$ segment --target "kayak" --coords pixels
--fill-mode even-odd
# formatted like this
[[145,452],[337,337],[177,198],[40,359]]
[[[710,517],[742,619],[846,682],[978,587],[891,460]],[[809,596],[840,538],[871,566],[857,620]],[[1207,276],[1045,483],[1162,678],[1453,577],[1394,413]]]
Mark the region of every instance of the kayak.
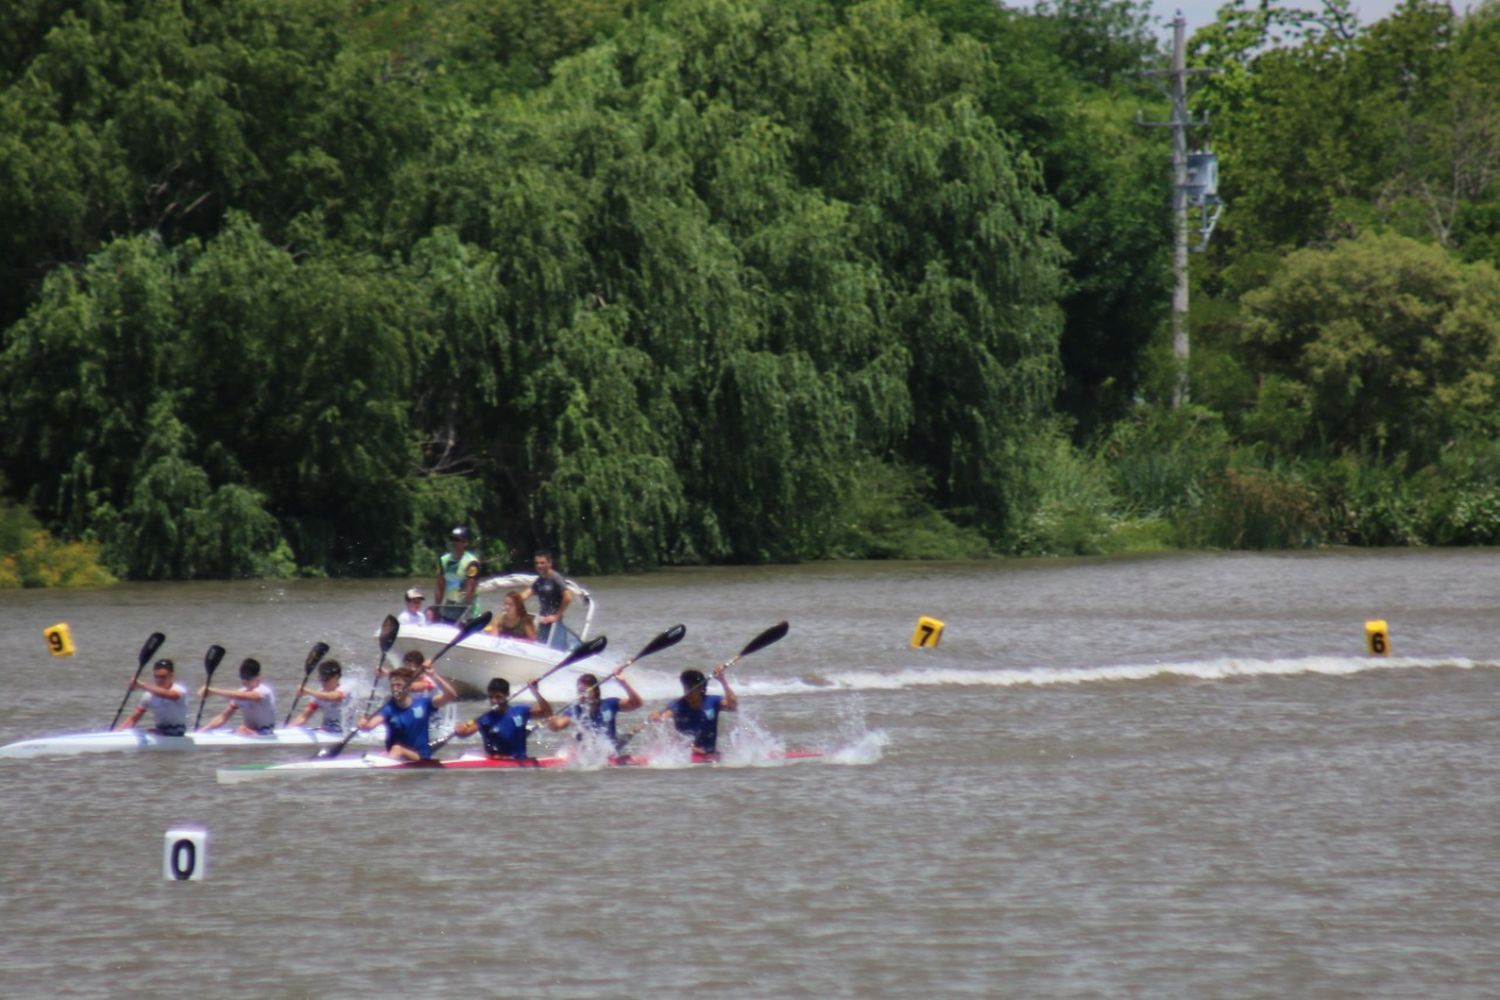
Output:
[[[518,759],[495,759],[479,756],[467,756],[452,760],[400,761],[374,754],[363,756],[317,759],[287,763],[240,765],[217,769],[218,783],[226,784],[280,777],[304,777],[329,774],[364,775],[403,773],[432,773],[442,771],[494,772],[567,768],[574,762],[567,756],[552,756]],[[749,762],[747,766],[773,766],[819,759],[824,754],[813,750],[788,750]],[[654,761],[647,755],[631,754],[609,758],[604,767],[651,767]],[[716,757],[694,751],[691,760],[682,764],[696,766],[737,766],[738,762],[728,763]],[[675,766],[663,761],[656,765],[663,767]],[[574,765],[579,770],[595,769],[586,766]]]
[[[79,733],[25,740],[0,747],[0,757],[23,757],[145,750],[185,750],[201,748],[220,748],[297,746],[302,747],[337,744],[345,738],[340,735],[307,728],[279,728],[267,735],[242,735],[229,730],[188,733],[182,736],[166,736],[141,729]],[[356,738],[357,742],[383,744],[383,727]]]

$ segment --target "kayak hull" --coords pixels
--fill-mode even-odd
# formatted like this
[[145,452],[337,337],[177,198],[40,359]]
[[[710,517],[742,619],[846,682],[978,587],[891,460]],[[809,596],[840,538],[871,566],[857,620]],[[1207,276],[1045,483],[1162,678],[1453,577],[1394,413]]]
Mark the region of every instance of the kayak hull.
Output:
[[[656,761],[645,755],[632,754],[612,757],[600,767],[579,764],[564,755],[519,759],[493,759],[474,755],[452,760],[398,761],[377,755],[320,759],[278,764],[243,765],[218,769],[217,781],[227,784],[281,777],[307,777],[319,775],[363,775],[430,774],[438,772],[496,772],[562,769],[595,770],[604,768],[702,766],[731,766],[718,758],[694,751],[691,760],[673,761]],[[746,763],[753,766],[776,766],[820,759],[824,754],[811,750],[788,750]]]
[[[344,736],[306,728],[278,728],[271,734],[250,736],[227,731],[196,732],[178,736],[166,736],[140,729],[69,734],[25,740],[0,747],[0,758],[18,758],[112,752],[175,751],[212,748],[243,748],[308,747],[338,744]],[[357,743],[383,743],[383,728],[355,738]]]

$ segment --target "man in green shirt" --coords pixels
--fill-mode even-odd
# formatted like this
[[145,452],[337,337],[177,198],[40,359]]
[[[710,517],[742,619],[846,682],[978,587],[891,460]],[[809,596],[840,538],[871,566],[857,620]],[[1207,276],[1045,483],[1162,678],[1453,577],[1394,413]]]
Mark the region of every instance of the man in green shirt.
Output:
[[470,535],[468,528],[461,525],[453,528],[449,537],[450,551],[440,557],[440,564],[435,586],[435,597],[431,606],[441,620],[457,623],[467,620],[474,614],[475,595],[481,570],[481,563],[477,556],[468,550]]

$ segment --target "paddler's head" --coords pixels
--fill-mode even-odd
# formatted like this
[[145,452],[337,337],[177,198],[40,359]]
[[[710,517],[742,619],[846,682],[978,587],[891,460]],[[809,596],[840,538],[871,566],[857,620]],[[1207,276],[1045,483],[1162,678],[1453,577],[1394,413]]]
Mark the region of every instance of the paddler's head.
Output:
[[490,703],[495,708],[502,708],[507,705],[510,691],[509,682],[503,678],[492,678],[487,685],[487,691]]
[[702,704],[706,688],[706,678],[702,672],[694,669],[689,669],[681,672],[680,679],[684,693],[684,700],[695,708]]
[[252,688],[258,684],[261,671],[261,666],[258,661],[252,658],[245,658],[239,668],[239,676],[245,688]]
[[393,670],[389,677],[389,682],[393,700],[403,705],[410,699],[410,686],[419,674],[408,666],[404,665]]
[[599,681],[597,677],[589,672],[579,676],[577,683],[577,693],[580,700],[586,701],[592,705],[598,703],[600,699],[599,686]]
[[341,664],[335,660],[327,660],[318,666],[319,677],[325,689],[331,690],[337,686],[341,678],[342,670]]
[[153,665],[153,678],[158,686],[167,686],[173,683],[175,676],[175,665],[171,659],[164,658],[156,661]]

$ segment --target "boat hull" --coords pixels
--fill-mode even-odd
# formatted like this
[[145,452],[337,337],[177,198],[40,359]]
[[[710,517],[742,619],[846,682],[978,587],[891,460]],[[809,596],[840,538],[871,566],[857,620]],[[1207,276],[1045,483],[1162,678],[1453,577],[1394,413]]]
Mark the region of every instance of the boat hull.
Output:
[[[558,769],[574,766],[581,770],[599,769],[574,764],[570,757],[550,756],[517,760],[468,756],[453,760],[434,760],[418,762],[400,761],[376,755],[369,755],[276,764],[244,765],[218,769],[216,778],[222,785],[273,778],[293,778],[323,775],[366,775],[431,774],[439,772],[505,772]],[[818,750],[789,750],[752,762],[759,766],[773,766],[817,760],[824,755]],[[664,766],[673,768],[677,763],[658,763],[648,756],[631,754],[610,758],[604,767],[611,768]],[[682,766],[725,766],[719,758],[694,751],[691,760],[681,762]]]
[[[496,636],[482,632],[468,637],[444,654],[437,667],[438,671],[453,682],[461,699],[482,700],[487,698],[486,688],[491,678],[504,678],[515,691],[548,671],[567,655],[566,651],[537,643]],[[391,658],[398,660],[408,650],[418,650],[429,660],[450,643],[459,630],[444,624],[402,626]],[[553,676],[572,678],[598,668],[589,660],[583,660]]]
[[[227,731],[196,732],[178,736],[165,736],[140,729],[69,734],[26,740],[0,747],[0,758],[18,758],[111,752],[172,751],[213,748],[244,748],[307,747],[338,744],[344,738],[340,735],[302,728],[278,728],[272,734],[249,736]],[[383,745],[383,727],[355,738],[355,743]]]

